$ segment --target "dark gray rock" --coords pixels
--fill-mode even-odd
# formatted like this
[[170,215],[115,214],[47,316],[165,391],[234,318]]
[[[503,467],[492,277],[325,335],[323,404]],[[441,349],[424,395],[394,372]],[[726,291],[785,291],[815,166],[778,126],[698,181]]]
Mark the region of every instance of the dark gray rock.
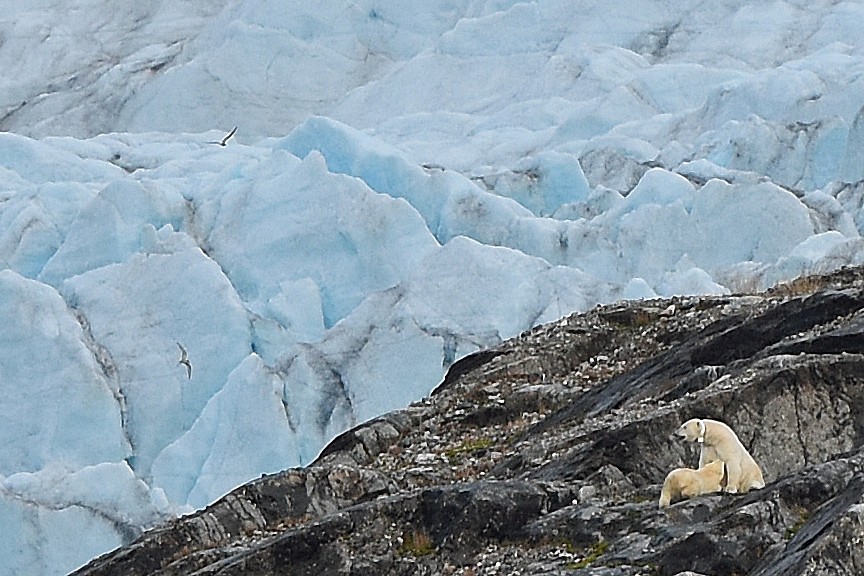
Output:
[[[762,576],[864,573],[864,298],[860,269],[845,269],[833,275],[780,287],[769,294],[614,304],[543,326],[492,349],[458,361],[433,396],[408,408],[381,416],[341,435],[309,467],[264,477],[237,489],[207,509],[145,533],[133,543],[96,560],[76,573],[83,575],[253,574],[429,575],[467,574],[682,575],[750,574]],[[761,466],[768,486],[745,494],[714,494],[683,501],[661,511],[657,505],[661,483],[671,468],[697,465],[697,447],[669,437],[680,423],[692,417],[711,417],[730,423]]]

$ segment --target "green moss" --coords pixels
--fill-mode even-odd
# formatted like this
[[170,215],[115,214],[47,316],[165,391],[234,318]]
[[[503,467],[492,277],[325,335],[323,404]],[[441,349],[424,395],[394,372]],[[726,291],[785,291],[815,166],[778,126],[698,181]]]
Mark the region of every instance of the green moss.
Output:
[[635,312],[634,317],[633,326],[637,328],[644,327],[654,323],[656,320],[656,316],[653,314],[643,309],[640,309]]
[[601,540],[592,546],[584,558],[583,558],[577,562],[568,563],[567,568],[571,570],[586,568],[592,564],[601,556],[605,553],[610,543],[606,540]]
[[458,446],[445,451],[445,455],[451,460],[459,456],[469,454],[489,448],[492,444],[491,440],[487,438],[481,438],[464,442]]
[[399,550],[402,555],[412,555],[416,557],[426,556],[434,553],[435,549],[429,536],[424,532],[413,532],[404,536],[402,545],[400,546]]
[[786,540],[792,539],[797,533],[809,520],[811,515],[810,515],[809,511],[803,510],[799,514],[799,518],[793,526],[786,530],[785,535],[784,534]]
[[629,309],[605,315],[606,319],[611,327],[627,331],[646,327],[655,323],[658,317],[658,313],[641,308]]

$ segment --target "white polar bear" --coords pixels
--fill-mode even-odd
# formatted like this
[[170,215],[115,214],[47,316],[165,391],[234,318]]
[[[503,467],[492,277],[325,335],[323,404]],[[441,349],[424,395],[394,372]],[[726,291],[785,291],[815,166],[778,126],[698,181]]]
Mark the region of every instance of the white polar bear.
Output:
[[723,489],[726,472],[724,461],[716,460],[698,469],[684,468],[678,468],[671,471],[667,476],[664,482],[659,501],[659,507],[664,508],[669,506],[672,500],[677,500],[683,498],[690,498],[704,494],[718,492]]
[[717,460],[723,461],[726,465],[728,477],[726,488],[726,492],[734,493],[738,492],[743,493],[753,488],[760,489],[765,486],[762,473],[758,465],[741,442],[733,430],[723,422],[709,419],[690,419],[679,427],[676,434],[686,440],[698,442],[701,446],[699,463],[700,469],[707,463]]

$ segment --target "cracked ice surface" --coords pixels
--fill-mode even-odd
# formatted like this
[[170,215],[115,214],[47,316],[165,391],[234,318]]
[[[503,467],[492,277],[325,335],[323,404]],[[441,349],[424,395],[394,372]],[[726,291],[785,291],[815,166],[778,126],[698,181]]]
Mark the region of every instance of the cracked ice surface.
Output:
[[[391,0],[330,0],[314,3],[225,0],[205,3],[118,2],[40,0],[5,4],[0,25],[0,350],[0,573],[62,574],[173,515],[207,504],[240,483],[268,472],[308,463],[333,436],[359,422],[427,395],[456,359],[546,321],[617,298],[732,291],[769,285],[801,274],[862,262],[864,147],[862,8],[858,3],[610,2],[575,8],[571,1],[438,0],[421,4]],[[188,350],[193,377],[179,363],[179,343]],[[213,146],[235,125],[239,130],[226,147]]]

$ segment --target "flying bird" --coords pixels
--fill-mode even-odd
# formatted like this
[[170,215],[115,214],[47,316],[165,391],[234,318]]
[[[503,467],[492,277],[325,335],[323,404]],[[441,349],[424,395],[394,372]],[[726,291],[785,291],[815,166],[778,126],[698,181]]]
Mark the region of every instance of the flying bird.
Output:
[[188,354],[186,349],[178,341],[177,344],[181,353],[181,357],[178,363],[183,365],[186,367],[188,379],[191,379],[192,371],[192,366],[188,358]]
[[207,143],[213,144],[217,144],[223,147],[227,146],[227,141],[237,132],[237,128],[236,126],[220,141],[211,141]]

